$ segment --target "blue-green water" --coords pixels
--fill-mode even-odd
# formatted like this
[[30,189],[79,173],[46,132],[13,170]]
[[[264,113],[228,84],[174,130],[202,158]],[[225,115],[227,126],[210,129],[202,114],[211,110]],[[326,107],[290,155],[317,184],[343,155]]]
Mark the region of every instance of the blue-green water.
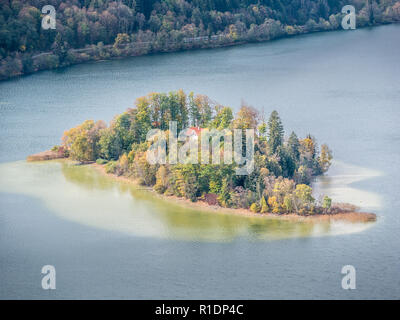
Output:
[[[0,298],[298,298],[400,298],[399,270],[400,210],[399,190],[400,140],[400,26],[390,25],[381,27],[345,32],[322,33],[265,43],[229,48],[147,56],[125,60],[79,65],[64,70],[40,73],[0,84],[0,271]],[[314,237],[307,227],[301,229],[300,237],[277,237],[272,241],[259,241],[259,235],[269,228],[250,222],[238,223],[236,218],[224,217],[212,224],[213,231],[199,217],[201,228],[193,228],[187,220],[158,216],[154,205],[133,196],[134,204],[129,207],[125,193],[118,189],[109,189],[118,205],[107,207],[117,226],[123,210],[132,210],[135,217],[146,212],[153,218],[149,233],[132,231],[130,227],[105,227],[90,196],[101,196],[100,184],[74,179],[74,173],[54,165],[41,172],[17,161],[57,144],[64,130],[89,118],[111,120],[112,116],[132,106],[136,98],[149,92],[174,90],[179,88],[205,94],[223,104],[238,108],[242,99],[267,113],[274,109],[278,110],[288,131],[295,130],[301,137],[310,132],[333,149],[336,162],[327,177],[318,182],[317,188],[331,193],[336,199],[350,201],[378,214],[378,223],[359,232],[342,232],[326,237]],[[41,266],[53,264],[57,271],[57,289],[52,291],[41,290]],[[341,267],[350,264],[357,269],[357,290],[346,291],[341,288]],[[167,236],[155,236],[154,229]],[[42,180],[50,181],[46,190]],[[57,192],[62,190],[66,196],[61,198]],[[79,191],[89,196],[80,197]],[[184,235],[174,237],[174,232]]]

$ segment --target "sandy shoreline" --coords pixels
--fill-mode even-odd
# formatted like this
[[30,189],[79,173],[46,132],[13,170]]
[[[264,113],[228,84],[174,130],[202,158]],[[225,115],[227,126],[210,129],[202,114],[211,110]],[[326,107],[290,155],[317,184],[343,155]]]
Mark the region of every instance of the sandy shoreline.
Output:
[[171,202],[178,205],[188,208],[221,214],[240,215],[255,218],[261,218],[278,219],[294,221],[309,222],[336,221],[359,222],[369,222],[376,221],[376,215],[372,213],[360,212],[355,211],[353,212],[346,212],[334,214],[323,214],[303,216],[293,213],[292,214],[254,213],[247,209],[224,208],[224,207],[210,205],[203,201],[199,200],[197,202],[193,202],[188,199],[181,198],[176,196],[167,196],[156,193],[152,188],[140,186],[136,181],[125,176],[118,176],[105,172],[105,166],[95,163],[93,163],[88,165],[102,174],[119,181],[127,183],[139,189],[150,193],[154,196],[167,202]]

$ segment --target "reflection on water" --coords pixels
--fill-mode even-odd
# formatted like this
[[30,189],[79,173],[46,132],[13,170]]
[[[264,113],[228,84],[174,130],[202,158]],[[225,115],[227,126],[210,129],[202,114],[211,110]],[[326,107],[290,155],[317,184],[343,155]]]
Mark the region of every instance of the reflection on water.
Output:
[[291,221],[273,218],[255,217],[248,217],[210,212],[185,207],[161,199],[126,182],[120,181],[103,175],[90,166],[78,166],[66,161],[56,161],[37,163],[29,163],[22,161],[0,165],[0,174],[2,178],[0,185],[0,191],[27,194],[41,199],[51,211],[63,218],[91,226],[142,236],[201,241],[230,241],[237,238],[242,238],[250,240],[269,240],[293,237],[304,237],[330,235],[361,231],[372,224],[353,224],[341,222],[329,222]]

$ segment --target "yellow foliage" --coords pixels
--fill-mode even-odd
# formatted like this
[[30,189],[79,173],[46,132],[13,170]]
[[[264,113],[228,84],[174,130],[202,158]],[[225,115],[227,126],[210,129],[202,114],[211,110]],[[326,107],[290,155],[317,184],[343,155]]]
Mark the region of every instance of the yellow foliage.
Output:
[[283,203],[284,208],[285,208],[288,213],[292,213],[294,209],[294,207],[293,200],[291,195],[285,195]]
[[315,144],[312,138],[310,137],[308,137],[301,140],[300,141],[301,146],[305,149],[305,151],[309,153],[313,156],[315,155]]
[[99,121],[95,123],[93,120],[87,120],[76,127],[64,132],[62,139],[64,148],[69,151],[72,158],[77,160],[84,161],[96,160],[97,151],[96,148],[99,136],[99,132],[106,126],[103,122]]
[[332,157],[332,153],[331,151],[326,144],[324,144],[321,146],[321,150],[319,159],[318,159],[322,172],[326,172],[329,168],[331,164]]
[[122,170],[126,171],[127,170],[129,165],[129,161],[128,157],[125,153],[120,157],[119,162],[119,164]]
[[258,203],[252,203],[251,207],[250,205],[250,210],[255,213],[261,212],[260,211],[260,207]]
[[238,38],[237,29],[236,31],[236,26],[232,24],[232,25],[229,26],[229,37],[233,40],[237,40]]
[[264,196],[262,196],[261,201],[261,211],[259,212],[263,213],[267,213],[269,210],[269,208]]
[[295,33],[295,29],[291,26],[286,26],[285,30],[287,34],[291,35]]
[[280,207],[278,202],[276,196],[273,196],[268,198],[268,204],[272,210],[272,213],[279,213],[280,211]]
[[164,193],[167,188],[168,178],[167,180],[168,173],[166,167],[162,165],[158,170],[156,176],[156,183],[154,187],[154,191],[155,190],[159,193]]

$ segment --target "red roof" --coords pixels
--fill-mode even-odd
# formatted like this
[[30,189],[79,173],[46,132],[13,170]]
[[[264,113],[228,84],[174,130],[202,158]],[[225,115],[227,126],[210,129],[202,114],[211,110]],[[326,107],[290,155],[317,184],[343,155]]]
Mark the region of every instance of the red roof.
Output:
[[188,128],[193,131],[194,131],[194,133],[198,136],[200,135],[202,128],[196,127],[190,127],[192,128]]

